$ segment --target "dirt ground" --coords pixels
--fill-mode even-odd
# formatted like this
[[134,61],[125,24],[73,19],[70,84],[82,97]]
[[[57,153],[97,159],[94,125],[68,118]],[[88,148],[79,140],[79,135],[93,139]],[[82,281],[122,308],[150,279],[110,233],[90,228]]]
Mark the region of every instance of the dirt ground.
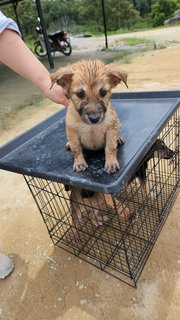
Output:
[[[179,271],[180,259],[179,255],[180,249],[179,234],[180,222],[179,218],[180,206],[180,196],[178,197],[148,260],[138,282],[138,288],[134,289],[115,279],[103,272],[62,250],[53,246],[44,224],[27,187],[21,176],[0,170],[0,250],[12,256],[15,266],[14,272],[7,279],[0,281],[0,320],[72,320],[76,319],[93,320],[107,320],[111,319],[122,320],[178,320],[180,312],[180,290]],[[131,63],[120,66],[129,72],[129,91],[170,90],[179,89],[180,77],[180,61],[179,57],[180,45],[176,44],[165,49],[147,52],[133,59]],[[59,106],[44,99],[40,102],[20,109],[16,112],[12,112],[5,118],[0,131],[0,143],[5,143],[50,115],[59,110]],[[17,88],[23,84],[18,76],[13,75]],[[117,90],[127,90],[123,87],[119,86]],[[20,96],[21,88],[16,95]]]
[[[108,45],[110,49],[113,46],[118,44],[122,39],[127,38],[135,38],[148,39],[152,40],[157,44],[167,44],[176,43],[180,42],[180,26],[174,26],[170,27],[164,28],[145,30],[147,31],[140,31],[128,33],[114,35],[108,36]],[[72,38],[72,43],[77,49],[86,50],[89,52],[94,50],[94,48],[101,49],[106,46],[105,45],[105,39],[104,37],[100,37],[96,38],[93,37],[89,38]]]

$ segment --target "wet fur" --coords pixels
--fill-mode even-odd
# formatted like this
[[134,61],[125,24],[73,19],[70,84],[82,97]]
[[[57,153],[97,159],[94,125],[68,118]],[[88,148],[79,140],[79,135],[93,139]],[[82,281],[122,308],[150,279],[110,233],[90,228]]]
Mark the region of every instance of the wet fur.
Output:
[[127,74],[114,65],[106,65],[102,62],[98,60],[92,60],[86,61],[84,60],[60,69],[56,73],[52,75],[52,86],[55,82],[62,86],[70,100],[66,116],[66,131],[68,140],[68,144],[74,156],[74,161],[73,170],[78,172],[83,171],[88,167],[83,155],[83,149],[96,150],[105,149],[105,164],[104,168],[107,173],[110,173],[119,170],[119,165],[116,154],[117,152],[117,146],[119,139],[120,122],[115,111],[110,104],[111,90],[113,88],[122,81],[127,85]]

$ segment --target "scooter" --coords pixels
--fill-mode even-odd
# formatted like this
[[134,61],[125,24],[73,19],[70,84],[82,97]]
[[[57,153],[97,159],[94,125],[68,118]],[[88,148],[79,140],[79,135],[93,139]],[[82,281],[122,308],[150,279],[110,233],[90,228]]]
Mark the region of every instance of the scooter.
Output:
[[[70,42],[70,38],[68,36],[67,32],[63,31],[58,31],[54,33],[48,34],[48,38],[51,51],[52,52],[54,53],[58,51],[59,52],[63,53],[65,56],[69,56],[72,52],[72,47]],[[41,25],[40,27],[36,27],[36,30],[38,34],[39,39],[34,44],[34,51],[39,57],[43,57],[47,56],[47,50],[45,44],[44,37]]]

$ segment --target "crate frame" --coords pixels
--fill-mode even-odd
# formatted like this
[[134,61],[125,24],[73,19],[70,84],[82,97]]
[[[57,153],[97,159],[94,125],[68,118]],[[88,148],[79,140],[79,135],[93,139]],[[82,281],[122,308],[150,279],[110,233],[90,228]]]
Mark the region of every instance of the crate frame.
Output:
[[[104,201],[105,209],[99,208],[105,214],[109,214],[111,221],[105,222],[103,226],[95,227],[92,222],[88,217],[82,218],[82,223],[78,229],[81,235],[82,246],[78,247],[73,241],[73,234],[66,238],[66,229],[63,234],[64,223],[70,229],[73,225],[71,220],[70,199],[70,192],[66,193],[64,185],[59,183],[29,176],[24,176],[26,182],[28,186],[40,212],[49,234],[54,244],[102,270],[120,280],[134,287],[137,287],[137,282],[148,258],[154,246],[162,228],[169,214],[178,193],[179,177],[179,156],[180,136],[179,138],[180,127],[179,110],[176,110],[174,114],[165,125],[159,136],[162,140],[166,140],[169,148],[175,149],[175,154],[172,159],[166,160],[161,159],[155,160],[154,158],[150,160],[152,169],[148,169],[148,181],[153,187],[159,185],[160,189],[156,199],[152,199],[150,194],[144,194],[141,185],[135,180],[118,192],[111,195],[114,208],[112,213],[106,202],[106,197],[104,194]],[[124,204],[124,208],[129,207],[127,203],[131,202],[131,206],[138,206],[140,216],[128,221],[119,218],[117,208],[120,202],[116,203],[119,197]],[[117,266],[114,257],[119,254],[119,266]],[[62,217],[58,213],[63,210],[63,205],[65,208]],[[117,233],[122,234],[119,240],[117,236]],[[165,177],[165,172],[167,177],[164,181],[160,178]],[[81,201],[77,200],[86,207],[88,206]],[[62,221],[66,216],[66,222]],[[61,230],[59,234],[58,225]],[[170,173],[168,167],[172,169]],[[168,179],[170,180],[167,186]],[[47,211],[44,209],[48,207]],[[172,140],[170,136],[173,136]]]
[[[113,94],[114,102],[118,99],[141,99],[162,101],[171,101],[172,106],[160,121],[152,136],[148,137],[146,145],[139,149],[133,165],[128,167],[121,175],[118,183],[101,184],[89,182],[87,189],[96,193],[87,200],[80,198],[72,200],[72,188],[85,188],[87,181],[81,178],[78,182],[68,177],[58,176],[49,172],[41,172],[32,165],[32,170],[28,165],[22,166],[21,156],[26,145],[44,133],[49,128],[60,121],[65,112],[56,114],[25,133],[0,149],[0,168],[22,174],[24,178],[40,212],[49,234],[54,244],[132,286],[136,288],[138,280],[148,258],[173,205],[179,190],[179,170],[180,124],[179,114],[180,98],[180,92],[156,92],[121,94],[117,93]],[[174,151],[172,159],[160,160],[151,159],[148,163],[147,176],[147,185],[148,189],[144,192],[144,187],[135,180],[128,182],[145,160],[157,138],[163,139],[167,146]],[[72,204],[78,206],[78,212],[83,215],[76,226],[72,217]],[[80,245],[75,242],[74,232],[80,239]],[[100,221],[98,214],[102,214],[101,219],[102,225],[94,226]],[[68,184],[71,190],[66,192],[64,184]],[[107,202],[107,196],[111,201],[111,205]],[[130,214],[127,220],[127,209]],[[91,213],[87,212],[90,207]]]

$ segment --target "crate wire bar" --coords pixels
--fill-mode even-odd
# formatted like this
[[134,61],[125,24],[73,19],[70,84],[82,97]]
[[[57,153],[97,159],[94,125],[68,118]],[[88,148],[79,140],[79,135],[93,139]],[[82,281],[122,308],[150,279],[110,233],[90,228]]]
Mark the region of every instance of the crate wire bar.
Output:
[[[103,194],[97,192],[92,196],[87,199],[79,196],[72,200],[71,195],[72,190],[71,186],[68,192],[64,185],[60,183],[32,176],[24,175],[25,180],[38,207],[53,243],[63,249],[79,257],[104,271],[136,288],[137,281],[160,232],[178,194],[180,177],[179,160],[180,134],[180,124],[179,109],[177,108],[175,112],[164,126],[158,136],[173,153],[169,159],[164,159],[162,155],[158,152],[158,157],[150,157],[148,152],[134,172],[134,179],[130,179],[128,183],[117,192],[109,195]],[[140,183],[136,176],[137,171],[141,169],[147,159],[147,178],[145,186]],[[72,215],[73,205],[77,208],[81,216],[75,224]],[[154,155],[153,145],[150,155]],[[78,244],[76,240],[76,235],[78,238]]]

